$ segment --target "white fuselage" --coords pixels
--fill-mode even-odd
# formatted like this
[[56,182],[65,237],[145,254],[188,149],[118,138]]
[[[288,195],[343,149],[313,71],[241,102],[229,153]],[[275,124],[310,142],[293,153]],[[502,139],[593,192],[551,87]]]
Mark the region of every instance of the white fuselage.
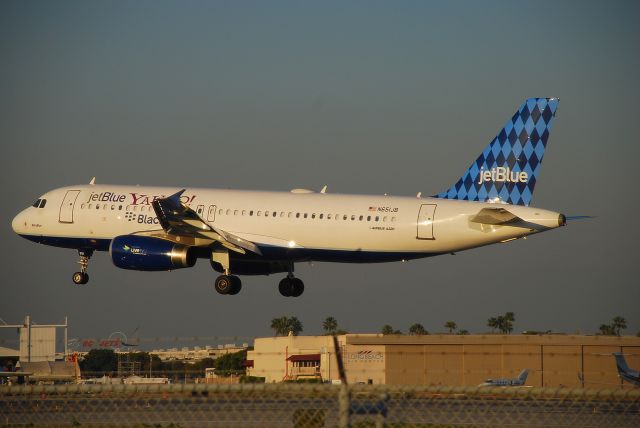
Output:
[[[257,244],[266,258],[300,260],[323,260],[355,262],[392,261],[448,253],[522,237],[560,226],[559,213],[531,207],[430,198],[290,192],[244,191],[196,188],[186,188],[181,201],[197,212],[202,219],[213,226]],[[151,204],[153,200],[173,194],[178,188],[109,185],[79,185],[52,190],[41,197],[47,201],[43,208],[29,207],[15,217],[12,224],[15,232],[28,239],[50,245],[72,248],[88,246],[98,250],[107,250],[109,242],[116,236],[162,229]],[[482,224],[470,220],[483,208],[493,208],[503,206],[534,227]]]

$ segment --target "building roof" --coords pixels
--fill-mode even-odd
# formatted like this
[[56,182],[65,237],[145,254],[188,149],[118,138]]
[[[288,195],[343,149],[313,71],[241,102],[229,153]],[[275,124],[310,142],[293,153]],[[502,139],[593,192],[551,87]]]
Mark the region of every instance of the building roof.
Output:
[[309,354],[293,355],[288,358],[288,360],[293,362],[300,361],[320,361],[320,354],[318,353],[316,354]]
[[578,345],[632,346],[640,346],[640,338],[633,336],[619,336],[553,334],[533,335],[513,334],[509,335],[497,334],[472,334],[468,335],[448,334],[420,335],[384,335],[380,334],[374,335],[346,334],[346,342],[351,345],[453,345],[480,344],[487,345],[491,344],[500,345],[561,345],[565,346]]
[[32,373],[31,378],[44,378],[48,379],[73,378],[80,375],[80,371],[77,362],[57,361],[53,362],[45,361],[39,362],[19,362],[19,367],[17,371]]
[[20,354],[18,350],[4,347],[0,347],[0,357],[19,357]]

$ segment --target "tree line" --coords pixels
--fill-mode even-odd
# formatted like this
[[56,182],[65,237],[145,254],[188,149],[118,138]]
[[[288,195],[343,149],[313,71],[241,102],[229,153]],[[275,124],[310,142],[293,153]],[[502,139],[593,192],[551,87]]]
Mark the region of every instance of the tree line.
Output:
[[[283,316],[271,320],[271,328],[274,332],[275,336],[299,335],[303,330],[303,324],[296,316],[291,317]],[[491,330],[492,333],[498,332],[504,334],[510,334],[514,331],[515,317],[515,313],[510,311],[500,315],[494,316],[487,319],[487,325]],[[610,324],[601,324],[599,328],[599,334],[604,335],[613,335],[620,336],[622,330],[627,329],[627,322],[625,318],[616,315]],[[327,316],[322,324],[322,328],[325,334],[345,334],[349,332],[338,327],[338,320],[332,316]],[[456,321],[446,321],[443,326],[451,334],[465,335],[470,334],[468,330],[464,329],[459,329]],[[408,335],[428,335],[429,331],[420,323],[413,323],[408,330]],[[384,335],[399,335],[404,334],[401,330],[395,329],[391,324],[384,324],[379,332]],[[542,332],[534,331],[525,332],[525,334],[538,334],[551,333],[551,330]]]
[[105,376],[116,376],[118,372],[118,359],[131,367],[135,367],[135,374],[144,376],[178,378],[183,376],[194,377],[203,375],[205,368],[215,368],[217,375],[224,376],[232,374],[244,374],[245,369],[243,365],[246,358],[246,351],[226,354],[216,358],[204,358],[193,362],[177,361],[162,361],[157,355],[146,352],[133,352],[117,354],[113,349],[91,349],[79,362],[80,368],[83,375]]

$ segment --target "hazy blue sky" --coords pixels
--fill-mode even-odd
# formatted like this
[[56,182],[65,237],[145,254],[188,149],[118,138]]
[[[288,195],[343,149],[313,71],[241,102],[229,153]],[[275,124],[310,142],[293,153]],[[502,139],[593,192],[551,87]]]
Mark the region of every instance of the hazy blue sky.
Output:
[[[516,331],[533,329],[591,333],[618,314],[628,319],[630,335],[640,331],[638,264],[638,175],[640,112],[639,2],[503,1],[384,2],[14,1],[0,1],[0,125],[2,202],[0,319],[18,323],[27,313],[42,324],[70,317],[72,337],[105,337],[115,330],[138,331],[139,336],[258,336],[271,334],[269,323],[274,316],[298,315],[308,333],[320,333],[322,320],[330,314],[351,332],[377,332],[386,322],[403,331],[417,321],[435,333],[450,319],[471,332],[487,331],[486,318],[510,311],[516,312]],[[91,284],[79,288],[70,282],[78,260],[75,251],[40,246],[15,236],[10,227],[11,218],[46,190],[96,179],[101,183],[220,187],[280,190],[328,185],[331,192],[406,195],[433,194],[451,186],[526,97],[559,96],[561,101],[532,204],[568,214],[591,214],[597,218],[520,241],[425,260],[381,265],[301,264],[295,268],[307,286],[301,299],[282,298],[276,290],[281,275],[243,278],[244,288],[237,297],[219,296],[213,289],[215,274],[204,259],[195,268],[166,273],[142,273],[119,270],[111,264],[108,254],[99,253],[90,261]]]

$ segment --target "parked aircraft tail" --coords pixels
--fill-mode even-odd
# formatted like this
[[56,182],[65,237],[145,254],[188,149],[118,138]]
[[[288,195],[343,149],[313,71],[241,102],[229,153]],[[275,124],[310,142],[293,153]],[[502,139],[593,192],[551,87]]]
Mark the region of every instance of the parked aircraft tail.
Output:
[[527,369],[525,369],[521,371],[521,372],[518,376],[518,380],[522,382],[523,385],[525,383],[528,376],[529,370]]
[[615,358],[618,371],[619,372],[627,372],[631,371],[622,353],[617,352],[613,354]]
[[559,102],[559,98],[531,98],[526,100],[498,134],[458,181],[446,191],[435,196],[440,198],[487,202],[491,201],[528,206],[532,197],[552,124]]

